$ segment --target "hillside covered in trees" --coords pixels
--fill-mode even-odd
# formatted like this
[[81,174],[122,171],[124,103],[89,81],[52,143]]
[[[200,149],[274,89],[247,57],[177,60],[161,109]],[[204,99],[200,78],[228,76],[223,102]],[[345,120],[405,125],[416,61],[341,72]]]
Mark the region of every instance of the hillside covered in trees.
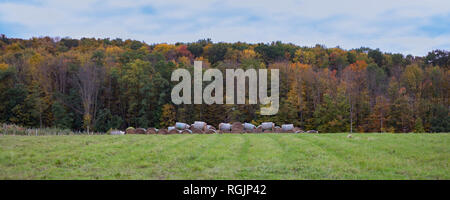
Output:
[[[26,40],[8,38],[1,34],[0,39],[0,123],[12,123],[29,127],[53,127],[76,130],[106,131],[111,128],[142,127],[166,127],[178,121],[190,123],[200,120],[216,126],[221,122],[230,122],[234,121],[259,123],[265,121],[272,121],[278,124],[289,123],[308,129],[314,129],[324,132],[367,132],[449,132],[450,54],[447,50],[435,50],[422,57],[398,54],[384,53],[377,49],[363,48],[348,50],[321,46],[305,47],[277,42],[269,44],[227,43],[214,43],[208,39],[192,43],[163,44],[148,44],[134,40],[85,38],[79,39],[42,37]],[[178,68],[193,69],[193,60],[202,60],[205,69],[216,68],[223,70],[230,68],[257,68],[280,69],[280,109],[277,115],[269,116],[259,115],[259,105],[173,105],[169,94],[176,83],[170,81],[172,71]]]

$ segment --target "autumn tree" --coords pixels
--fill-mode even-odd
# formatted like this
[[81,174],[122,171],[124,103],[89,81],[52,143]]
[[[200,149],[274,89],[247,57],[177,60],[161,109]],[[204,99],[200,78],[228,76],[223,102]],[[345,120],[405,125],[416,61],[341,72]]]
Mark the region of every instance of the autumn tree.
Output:
[[163,127],[174,126],[175,124],[176,115],[174,106],[171,104],[164,104],[162,108],[162,111],[160,123],[160,127]]
[[74,82],[78,87],[82,103],[83,111],[83,123],[88,133],[92,124],[95,119],[98,107],[97,106],[97,101],[103,74],[102,67],[96,64],[89,60],[88,60],[79,67],[77,75],[75,73]]

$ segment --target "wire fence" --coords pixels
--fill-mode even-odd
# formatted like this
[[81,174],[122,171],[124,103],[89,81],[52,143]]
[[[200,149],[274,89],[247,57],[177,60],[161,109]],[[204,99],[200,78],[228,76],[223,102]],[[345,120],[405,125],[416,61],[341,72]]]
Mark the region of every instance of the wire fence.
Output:
[[59,135],[101,135],[106,133],[95,132],[77,131],[73,131],[68,129],[50,128],[52,127],[46,128],[27,128],[19,126],[12,124],[1,124],[0,129],[0,134],[3,135],[8,135],[29,136],[38,136]]

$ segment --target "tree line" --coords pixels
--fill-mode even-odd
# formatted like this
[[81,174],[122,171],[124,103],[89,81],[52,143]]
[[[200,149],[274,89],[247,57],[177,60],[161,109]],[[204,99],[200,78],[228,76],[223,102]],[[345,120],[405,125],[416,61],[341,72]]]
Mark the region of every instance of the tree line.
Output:
[[[167,127],[178,121],[189,123],[203,121],[216,126],[222,122],[250,122],[258,124],[265,121],[271,121],[278,124],[291,123],[299,127],[327,132],[449,132],[450,52],[445,50],[433,50],[424,57],[394,53],[386,53],[379,50],[364,47],[348,50],[337,47],[331,49],[321,45],[309,47],[279,42],[251,44],[242,42],[230,43],[213,43],[209,38],[190,43],[162,44],[148,44],[134,40],[84,38],[80,39],[43,37],[27,39],[15,39],[0,35],[0,123],[11,123],[28,127],[53,127],[65,129],[105,132],[110,129],[124,129],[128,127]],[[170,96],[171,89],[178,82],[170,82],[171,72],[178,68],[193,70],[193,60],[202,60],[204,69],[215,68],[222,70],[230,68],[263,68],[280,70],[280,109],[277,115],[267,116],[259,115],[260,105],[205,105],[173,105]]]

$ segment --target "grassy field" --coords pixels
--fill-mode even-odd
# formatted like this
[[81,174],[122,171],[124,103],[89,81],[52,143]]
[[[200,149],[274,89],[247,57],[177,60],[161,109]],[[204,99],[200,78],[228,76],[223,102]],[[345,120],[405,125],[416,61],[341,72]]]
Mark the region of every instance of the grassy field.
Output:
[[136,135],[114,136],[105,135],[89,136],[0,136],[0,179],[450,179],[450,134],[354,134],[352,138],[346,138],[347,134],[218,134],[216,135]]

